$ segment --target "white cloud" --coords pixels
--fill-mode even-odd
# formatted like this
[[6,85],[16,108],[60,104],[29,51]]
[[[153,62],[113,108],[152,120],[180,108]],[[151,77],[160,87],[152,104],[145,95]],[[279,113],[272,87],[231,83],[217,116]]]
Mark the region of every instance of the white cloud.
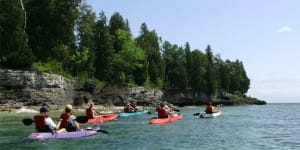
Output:
[[288,26],[284,26],[280,28],[275,32],[281,33],[286,32],[292,32],[293,30],[294,29]]

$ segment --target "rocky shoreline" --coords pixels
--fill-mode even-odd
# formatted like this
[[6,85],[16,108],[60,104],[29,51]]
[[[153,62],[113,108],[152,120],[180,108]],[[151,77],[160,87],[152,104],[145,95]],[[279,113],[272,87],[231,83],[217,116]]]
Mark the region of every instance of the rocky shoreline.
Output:
[[[83,81],[85,82],[65,78],[59,75],[34,71],[24,71],[18,70],[0,69],[0,111],[5,111],[12,112],[24,108],[32,108],[35,110],[42,106],[46,106],[55,111],[63,109],[66,104],[73,104],[74,108],[85,108],[85,105],[89,102],[93,102],[101,110],[111,109],[113,111],[117,110],[115,108],[124,106],[127,103],[135,101],[139,106],[154,107],[161,102],[166,102],[172,105],[172,104],[179,107],[197,105],[204,105],[207,101],[211,101],[211,98],[202,93],[195,93],[191,91],[183,93],[179,91],[164,92],[158,89],[136,86],[125,84],[117,84],[105,83],[101,85],[92,80]],[[216,96],[213,100],[214,105],[220,104],[227,105],[241,105],[248,104],[263,105],[267,102],[253,98],[244,98],[224,93],[222,96]]]

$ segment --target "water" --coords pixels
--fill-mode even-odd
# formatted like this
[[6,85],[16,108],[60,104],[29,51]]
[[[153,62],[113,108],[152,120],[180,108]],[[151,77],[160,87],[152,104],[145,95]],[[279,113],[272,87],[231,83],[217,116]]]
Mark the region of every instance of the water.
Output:
[[[149,125],[147,120],[156,114],[123,118],[119,118],[117,121],[101,124],[102,129],[109,131],[111,134],[98,133],[97,135],[78,139],[32,141],[25,138],[34,130],[34,125],[26,126],[22,124],[21,119],[30,117],[33,114],[26,114],[0,113],[0,149],[92,149],[119,150],[136,149],[141,150],[145,149],[154,150],[160,149],[165,150],[177,150],[186,149],[190,150],[194,149],[198,150],[205,149],[251,150],[258,149],[300,149],[300,119],[299,110],[300,104],[269,104],[260,106],[255,105],[239,106],[226,106],[222,107],[223,113],[221,116],[211,119],[202,119],[194,118],[193,114],[203,110],[203,107],[187,107],[181,108],[181,112],[184,114],[184,118],[180,121],[166,125],[159,126]],[[86,128],[89,125],[81,125]]]

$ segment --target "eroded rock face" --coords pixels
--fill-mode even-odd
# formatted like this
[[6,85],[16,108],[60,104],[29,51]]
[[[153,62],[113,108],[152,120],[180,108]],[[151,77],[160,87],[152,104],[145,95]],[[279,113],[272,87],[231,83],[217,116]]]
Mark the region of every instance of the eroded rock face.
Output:
[[73,87],[71,81],[59,75],[32,71],[8,70],[0,70],[0,103],[3,107],[18,108],[22,106],[31,106],[52,105],[56,105],[65,104],[69,100],[71,96],[73,91]]
[[93,101],[96,105],[113,106],[123,106],[125,102],[117,97],[121,96],[129,102],[136,101],[140,105],[151,106],[157,103],[158,100],[162,98],[162,91],[155,89],[149,89],[144,87],[112,86],[111,85],[103,87],[97,89],[95,83],[91,81],[87,81],[83,83],[72,81],[59,75],[39,72],[31,71],[9,70],[0,70],[0,110],[18,109],[24,106],[41,106],[45,105],[54,109],[59,109],[63,108],[65,104],[72,104],[79,107],[83,106],[88,102]]

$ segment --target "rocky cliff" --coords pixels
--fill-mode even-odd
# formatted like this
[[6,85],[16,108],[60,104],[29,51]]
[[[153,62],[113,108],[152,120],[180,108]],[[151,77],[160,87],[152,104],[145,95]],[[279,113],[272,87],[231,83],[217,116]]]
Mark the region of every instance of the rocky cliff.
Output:
[[213,98],[207,96],[207,94],[190,92],[182,93],[182,91],[173,91],[163,92],[157,89],[118,84],[108,84],[98,87],[95,81],[90,80],[82,82],[65,78],[59,75],[33,71],[7,70],[0,70],[0,110],[5,111],[12,109],[18,109],[24,106],[47,106],[52,108],[50,109],[62,109],[65,104],[72,104],[76,106],[81,107],[89,102],[93,102],[97,105],[108,106],[122,106],[129,102],[135,101],[139,106],[154,106],[163,101],[171,103],[178,106],[197,105],[202,104],[213,99],[215,104],[233,105],[238,104],[266,104],[266,102],[258,100],[254,98],[244,98],[233,95],[225,95]]
[[29,71],[0,70],[0,103],[3,109],[8,108],[19,108],[23,106],[32,106],[51,105],[55,106],[56,105],[63,105],[71,99],[72,91],[73,86],[71,81],[59,75],[39,72]]
[[60,109],[64,107],[64,105],[70,103],[76,106],[81,106],[91,101],[97,105],[112,106],[122,106],[126,103],[132,101],[137,101],[141,105],[151,105],[162,97],[162,92],[155,89],[149,89],[142,87],[134,87],[114,85],[107,85],[103,87],[97,87],[95,81],[90,81],[82,82],[68,79],[58,75],[33,71],[7,70],[0,70],[0,110],[5,111],[12,109],[18,109],[24,106],[47,106],[52,108],[50,109]]

